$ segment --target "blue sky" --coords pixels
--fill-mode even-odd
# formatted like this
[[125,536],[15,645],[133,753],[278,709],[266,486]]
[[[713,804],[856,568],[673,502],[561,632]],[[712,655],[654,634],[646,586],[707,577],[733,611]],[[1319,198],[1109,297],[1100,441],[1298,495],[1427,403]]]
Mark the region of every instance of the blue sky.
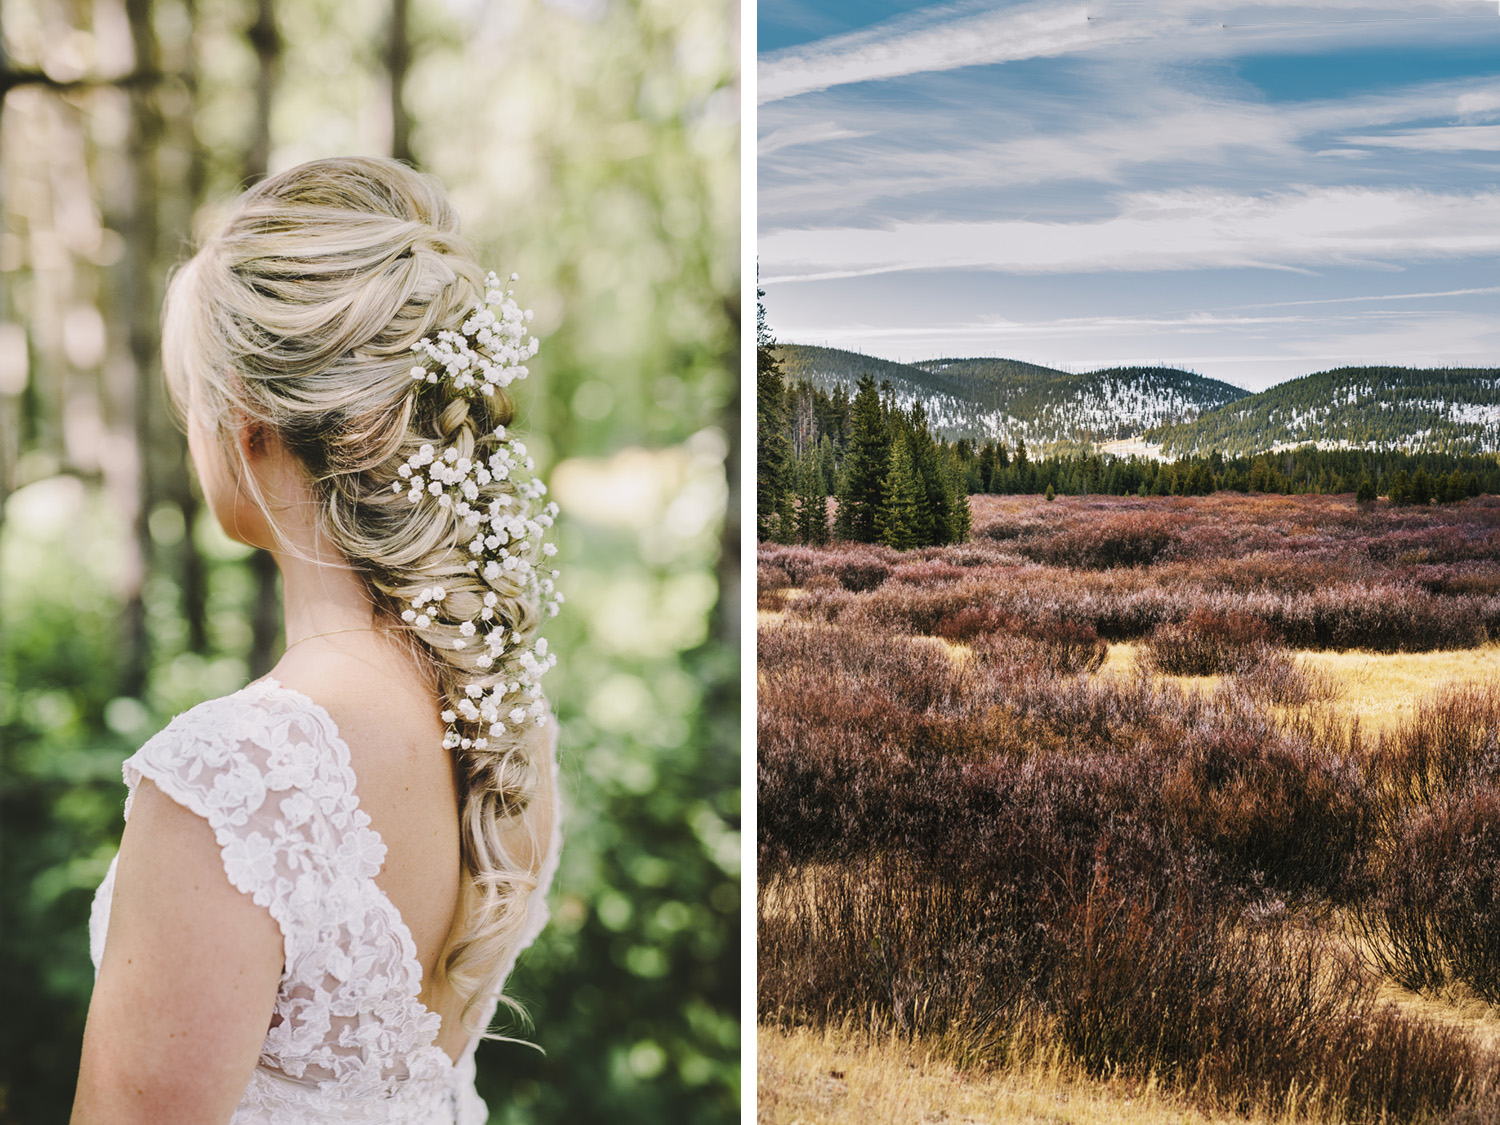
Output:
[[924,6],[886,1],[761,0],[758,7],[758,262],[770,327],[784,341],[826,344],[895,359],[998,355],[1077,370],[1120,364],[1166,363],[1253,388],[1344,364],[1500,366],[1500,4],[1495,0],[1406,0],[1400,3],[1205,3],[1200,0],[1096,0],[1086,3],[970,1]]

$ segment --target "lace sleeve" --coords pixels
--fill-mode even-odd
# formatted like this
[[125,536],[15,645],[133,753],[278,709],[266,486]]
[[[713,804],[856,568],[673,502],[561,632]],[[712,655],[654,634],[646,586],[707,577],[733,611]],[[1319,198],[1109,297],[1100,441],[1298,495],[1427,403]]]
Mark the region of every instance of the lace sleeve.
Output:
[[129,794],[124,811],[128,820],[134,792],[142,778],[149,778],[169,797],[205,819],[214,831],[229,882],[271,913],[284,935],[288,963],[293,962],[315,927],[325,896],[339,889],[340,876],[365,880],[380,871],[386,847],[369,827],[369,816],[356,807],[347,765],[325,749],[311,719],[300,712],[279,713],[264,701],[237,695],[211,701],[180,715],[124,764]]

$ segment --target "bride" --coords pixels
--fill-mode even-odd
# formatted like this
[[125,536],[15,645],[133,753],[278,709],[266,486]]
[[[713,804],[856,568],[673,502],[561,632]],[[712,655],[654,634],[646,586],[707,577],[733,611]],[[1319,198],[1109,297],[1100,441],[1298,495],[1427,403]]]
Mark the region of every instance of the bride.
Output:
[[473,1086],[473,1055],[513,961],[545,923],[544,891],[557,862],[555,731],[538,679],[554,661],[536,627],[560,603],[543,534],[555,513],[511,424],[507,387],[535,351],[524,314],[494,275],[484,276],[458,233],[453,210],[435,181],[391,160],[341,159],[310,162],[259,184],[241,200],[226,224],[171,280],[164,317],[163,364],[207,501],[228,535],[272,552],[282,575],[287,651],[268,677],[182,714],[125,762],[127,824],[116,861],[96,897],[90,933],[97,973],[83,1045],[73,1122],[484,1122],[488,1115]]

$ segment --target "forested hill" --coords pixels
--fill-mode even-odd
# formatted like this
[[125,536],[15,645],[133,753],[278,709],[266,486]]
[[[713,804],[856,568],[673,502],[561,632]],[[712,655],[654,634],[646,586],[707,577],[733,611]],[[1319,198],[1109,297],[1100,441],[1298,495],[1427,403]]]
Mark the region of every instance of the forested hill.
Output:
[[1500,451],[1500,369],[1415,369],[1388,367],[1349,367],[1316,373],[1287,382],[1184,423],[1162,425],[1146,434],[1147,440],[1160,444],[1168,456],[1213,452],[1236,455],[1307,443],[1327,448],[1358,448],[1444,453],[1484,453]]
[[1114,440],[1135,435],[1150,427],[1186,420],[1244,397],[1247,392],[1226,383],[1170,368],[1116,368],[1078,374],[1006,359],[941,359],[905,365],[842,350],[801,345],[783,345],[778,349],[788,384],[803,380],[830,392],[840,384],[851,391],[860,374],[868,373],[878,382],[889,382],[900,406],[921,400],[934,433],[946,439],[1001,440],[1013,446],[1018,438],[1037,448],[1059,443]]

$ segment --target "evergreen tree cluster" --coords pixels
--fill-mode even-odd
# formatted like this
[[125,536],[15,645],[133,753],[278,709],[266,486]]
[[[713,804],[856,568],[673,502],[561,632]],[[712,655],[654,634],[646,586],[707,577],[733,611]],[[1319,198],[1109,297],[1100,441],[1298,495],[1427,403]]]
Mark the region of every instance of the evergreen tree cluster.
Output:
[[[787,382],[781,358],[765,322],[763,308],[759,310],[757,348],[757,536],[762,541],[824,545],[832,538],[857,542],[882,542],[900,550],[967,540],[971,531],[967,475],[956,448],[934,437],[921,403],[902,410],[888,388],[883,395],[870,374],[861,375],[853,397],[840,385],[830,393],[806,381]],[[837,497],[836,518],[830,528],[828,497]]]
[[1500,459],[1493,455],[1461,455],[1361,450],[1320,450],[1310,446],[1284,452],[1227,458],[1220,454],[1181,457],[1175,463],[1095,454],[1054,454],[1038,460],[1028,458],[1023,442],[1011,453],[1003,443],[988,442],[976,449],[962,439],[952,447],[970,493],[1082,495],[1206,495],[1219,490],[1290,494],[1354,494],[1361,503],[1386,494],[1394,504],[1450,503],[1475,495],[1500,492]]

